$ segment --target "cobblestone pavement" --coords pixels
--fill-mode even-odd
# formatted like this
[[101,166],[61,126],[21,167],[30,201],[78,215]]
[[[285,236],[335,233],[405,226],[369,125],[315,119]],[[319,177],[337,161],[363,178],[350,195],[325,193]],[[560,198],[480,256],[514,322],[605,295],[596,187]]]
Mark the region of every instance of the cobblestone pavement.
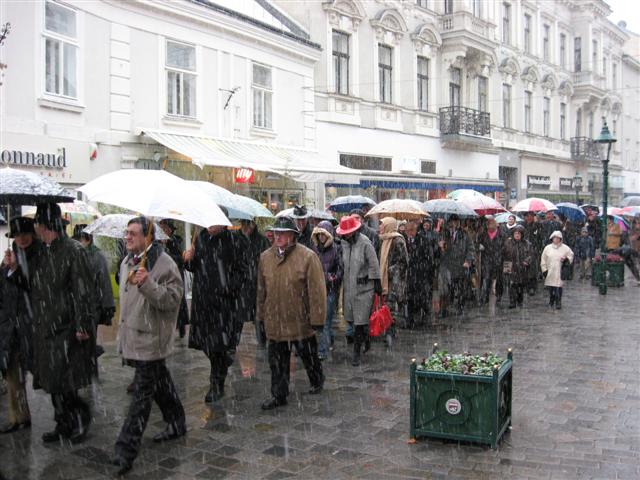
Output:
[[[299,360],[293,357],[290,405],[267,413],[260,410],[260,403],[269,396],[269,373],[265,351],[256,348],[253,328],[247,328],[231,371],[225,400],[209,408],[203,401],[208,381],[208,362],[202,353],[191,350],[181,341],[169,364],[187,413],[189,432],[184,438],[162,445],[153,444],[150,437],[164,427],[158,409],[154,407],[141,454],[127,478],[163,480],[261,478],[372,478],[425,478],[640,479],[640,366],[640,290],[630,278],[625,288],[611,289],[605,298],[589,285],[575,281],[566,288],[563,311],[549,310],[542,295],[527,299],[523,311],[490,306],[419,331],[400,331],[392,353],[376,341],[360,368],[351,367],[342,335],[338,337],[332,357],[323,363],[327,380],[322,395],[307,396],[308,381]],[[497,451],[483,446],[423,439],[409,445],[409,358],[426,356],[434,340],[450,351],[514,351],[513,425]],[[0,437],[0,470],[7,479],[110,479],[115,469],[107,463],[129,402],[124,389],[132,377],[132,370],[122,366],[112,341],[106,344],[107,353],[101,358],[100,382],[84,393],[93,403],[95,420],[86,443],[74,446],[66,445],[43,446],[39,436],[54,425],[49,398],[41,392],[28,391],[34,424],[31,430]],[[1,422],[6,420],[6,396],[2,397]]]

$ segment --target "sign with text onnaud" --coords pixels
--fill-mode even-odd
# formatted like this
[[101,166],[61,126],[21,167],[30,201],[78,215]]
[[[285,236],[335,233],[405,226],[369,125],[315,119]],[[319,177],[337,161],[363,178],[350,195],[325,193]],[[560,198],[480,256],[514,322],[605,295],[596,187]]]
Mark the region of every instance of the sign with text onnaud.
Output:
[[235,183],[248,184],[253,184],[255,179],[254,170],[247,168],[235,168],[234,171],[234,179]]

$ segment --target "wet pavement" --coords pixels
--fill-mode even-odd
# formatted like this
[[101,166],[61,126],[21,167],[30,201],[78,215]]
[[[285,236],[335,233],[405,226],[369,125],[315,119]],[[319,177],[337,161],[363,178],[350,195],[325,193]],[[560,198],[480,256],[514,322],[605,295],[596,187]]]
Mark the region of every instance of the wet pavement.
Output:
[[[186,340],[179,341],[169,366],[186,411],[189,430],[186,437],[159,446],[150,438],[164,427],[159,411],[154,405],[141,452],[128,479],[190,479],[369,478],[374,479],[425,478],[640,479],[640,321],[640,290],[629,277],[626,288],[611,289],[606,297],[598,295],[597,289],[579,281],[568,282],[561,311],[550,310],[543,295],[526,298],[526,309],[511,310],[491,305],[418,331],[400,331],[392,352],[376,341],[360,367],[352,368],[343,336],[338,335],[333,355],[324,363],[326,382],[323,394],[307,396],[308,380],[299,360],[292,357],[292,383],[288,406],[264,413],[259,406],[269,395],[269,373],[265,350],[257,349],[252,325],[247,325],[228,379],[226,399],[210,407],[202,401],[208,387],[209,363],[202,353],[186,349]],[[497,451],[478,445],[423,439],[409,445],[409,363],[412,356],[424,357],[435,341],[450,352],[514,351],[513,424]],[[51,404],[45,393],[29,391],[33,429],[0,436],[0,471],[8,479],[111,479],[115,470],[108,462],[129,402],[125,389],[134,371],[122,366],[112,341],[107,341],[100,366],[100,381],[82,394],[93,403],[95,420],[85,444],[44,446],[39,437],[53,426]],[[1,397],[0,423],[6,421],[6,396]]]

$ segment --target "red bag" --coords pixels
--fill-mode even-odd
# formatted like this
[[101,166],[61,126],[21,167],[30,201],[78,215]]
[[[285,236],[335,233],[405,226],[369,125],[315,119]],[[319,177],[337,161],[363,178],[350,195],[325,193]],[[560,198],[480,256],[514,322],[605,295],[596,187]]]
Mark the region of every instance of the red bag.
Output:
[[375,295],[373,311],[369,320],[369,336],[373,337],[377,337],[385,333],[388,328],[393,324],[393,318],[389,308],[384,303],[383,298],[379,295]]

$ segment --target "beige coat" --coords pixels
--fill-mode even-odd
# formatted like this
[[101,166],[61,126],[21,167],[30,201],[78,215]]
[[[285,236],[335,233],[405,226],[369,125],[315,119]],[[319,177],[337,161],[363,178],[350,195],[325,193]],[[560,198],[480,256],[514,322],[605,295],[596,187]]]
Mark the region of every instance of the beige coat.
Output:
[[267,339],[275,341],[295,341],[310,337],[314,334],[312,326],[323,326],[326,318],[326,292],[324,272],[318,257],[313,251],[297,243],[282,257],[276,256],[277,247],[272,247],[261,254],[258,271],[257,307],[256,318],[264,323]]
[[566,245],[562,243],[557,246],[552,243],[545,247],[542,253],[540,263],[542,272],[548,271],[545,281],[545,286],[552,287],[562,287],[564,283],[561,278],[561,269],[562,263],[565,258],[572,262],[574,257],[573,251]]
[[145,283],[139,287],[129,284],[127,280],[129,271],[132,267],[125,258],[120,267],[120,322],[118,335],[119,339],[119,350],[125,360],[133,360],[150,361],[163,359],[172,354],[178,313],[183,292],[183,282],[176,264],[168,254],[162,252],[155,262]]

